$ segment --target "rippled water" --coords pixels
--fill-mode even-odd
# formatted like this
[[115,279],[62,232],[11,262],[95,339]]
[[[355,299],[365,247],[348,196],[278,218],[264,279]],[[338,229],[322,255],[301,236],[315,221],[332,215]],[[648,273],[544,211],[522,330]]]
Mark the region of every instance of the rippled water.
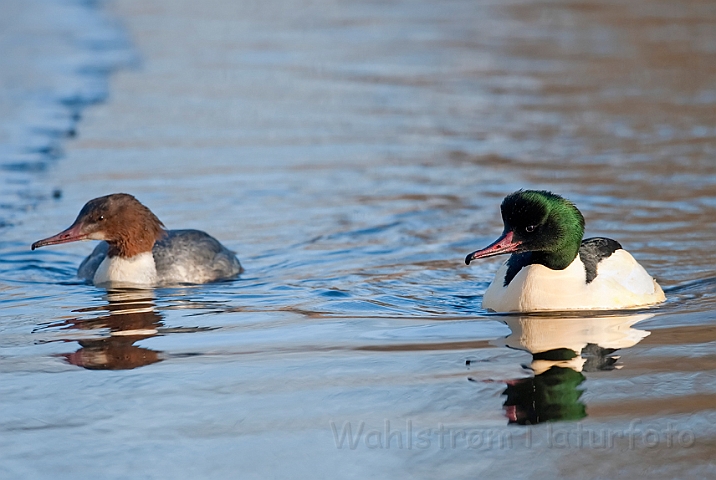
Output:
[[[704,478],[716,475],[712,459],[716,450],[716,280],[712,250],[716,208],[716,10],[710,2],[388,2],[384,3],[268,2],[118,0],[110,4],[77,3],[92,14],[122,21],[142,63],[111,76],[107,102],[86,110],[75,138],[64,142],[65,156],[25,175],[23,191],[38,192],[31,203],[12,196],[6,203],[14,213],[0,241],[0,406],[0,475],[13,478],[124,477],[274,478],[452,477]],[[650,311],[589,317],[497,316],[479,306],[500,259],[464,266],[464,254],[486,245],[500,233],[499,202],[517,188],[547,188],[573,199],[587,218],[587,234],[615,237],[662,283],[669,302]],[[29,251],[29,244],[69,225],[87,199],[115,191],[134,193],[171,228],[200,227],[237,252],[247,272],[235,282],[148,291],[107,291],[76,281],[76,267],[93,246],[86,243]]]

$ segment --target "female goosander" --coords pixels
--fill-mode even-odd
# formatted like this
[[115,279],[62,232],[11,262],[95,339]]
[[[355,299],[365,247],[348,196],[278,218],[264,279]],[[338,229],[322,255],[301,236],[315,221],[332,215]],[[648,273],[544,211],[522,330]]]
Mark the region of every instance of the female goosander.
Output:
[[488,247],[467,255],[465,262],[469,265],[472,260],[508,253],[512,254],[499,270],[483,298],[483,307],[497,312],[524,312],[595,309],[620,309],[646,306],[663,302],[666,298],[661,288],[639,263],[614,240],[606,238],[591,238],[582,240],[584,232],[584,218],[575,205],[560,196],[547,191],[520,190],[507,196],[500,205],[504,227],[502,236]]
[[71,226],[54,236],[35,242],[31,250],[44,246],[83,240],[103,240],[79,266],[78,277],[92,282],[96,285],[112,283],[152,286],[187,283],[195,284],[232,279],[238,276],[243,270],[234,253],[227,249],[217,240],[204,232],[196,230],[165,230],[163,224],[150,210],[129,194],[119,193],[93,199],[86,203]]

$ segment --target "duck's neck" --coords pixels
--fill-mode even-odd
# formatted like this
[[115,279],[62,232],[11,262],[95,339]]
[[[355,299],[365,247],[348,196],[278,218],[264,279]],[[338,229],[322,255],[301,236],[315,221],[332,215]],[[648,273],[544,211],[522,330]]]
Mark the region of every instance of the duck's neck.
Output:
[[584,219],[581,213],[573,204],[562,200],[551,207],[550,216],[545,227],[549,233],[549,240],[542,247],[534,250],[531,257],[532,263],[539,263],[553,270],[562,270],[568,267],[578,255],[584,233]]
[[98,268],[94,275],[93,282],[96,285],[111,283],[120,284],[152,285],[156,283],[157,277],[157,272],[152,252],[148,251],[129,257],[113,256],[107,255]]
[[152,249],[156,241],[163,237],[165,231],[159,226],[153,229],[143,228],[137,231],[133,231],[139,226],[132,225],[131,228],[127,227],[127,231],[111,239],[106,239],[109,245],[108,256],[124,258],[125,259],[133,258],[140,254],[148,252],[151,254]]
[[579,244],[578,242],[576,248],[569,247],[568,249],[564,249],[554,252],[531,252],[530,259],[531,263],[543,265],[553,270],[562,270],[568,267],[574,260],[577,256],[579,249]]
[[534,264],[541,264],[553,270],[563,270],[570,266],[578,255],[581,242],[581,231],[580,234],[569,237],[562,243],[560,248],[554,251],[531,251],[512,254],[507,263],[508,267],[504,280],[504,286],[507,286],[522,268]]

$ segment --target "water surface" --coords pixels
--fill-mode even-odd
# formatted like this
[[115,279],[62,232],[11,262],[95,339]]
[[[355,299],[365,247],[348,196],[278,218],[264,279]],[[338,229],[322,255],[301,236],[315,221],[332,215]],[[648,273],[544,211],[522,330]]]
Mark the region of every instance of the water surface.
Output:
[[[142,61],[139,67],[112,75],[107,102],[86,110],[75,139],[63,143],[66,154],[27,182],[45,195],[5,230],[0,249],[2,407],[0,473],[14,478],[123,477],[141,472],[147,478],[276,478],[453,477],[705,478],[713,475],[716,436],[715,277],[712,248],[716,214],[716,9],[708,2],[412,2],[364,3],[300,2],[262,3],[120,0],[101,7],[125,26]],[[660,308],[637,312],[612,312],[589,317],[499,317],[480,308],[481,298],[501,260],[495,259],[464,266],[464,255],[491,242],[500,233],[499,202],[518,188],[547,188],[571,198],[587,217],[587,235],[616,237],[660,282],[670,299]],[[201,228],[236,250],[247,272],[234,282],[147,291],[107,291],[76,281],[75,268],[92,247],[87,243],[29,251],[29,244],[67,227],[87,199],[121,190],[135,194],[171,228]]]

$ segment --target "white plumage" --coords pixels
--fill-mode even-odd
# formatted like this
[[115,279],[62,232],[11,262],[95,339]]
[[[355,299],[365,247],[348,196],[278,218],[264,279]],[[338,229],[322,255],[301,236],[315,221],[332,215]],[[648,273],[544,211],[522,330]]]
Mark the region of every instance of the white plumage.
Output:
[[637,261],[625,250],[619,249],[597,264],[597,275],[592,282],[586,283],[585,267],[578,255],[567,268],[560,270],[553,270],[541,264],[534,264],[523,267],[505,288],[504,279],[507,272],[507,261],[501,266],[483,298],[483,307],[498,312],[527,312],[602,309],[622,309],[640,307],[656,304],[665,301],[664,291]]
[[116,284],[123,284],[145,285],[150,286],[156,283],[157,275],[154,258],[151,252],[144,252],[129,258],[115,257],[105,256],[94,274],[93,281],[94,285],[101,285],[109,283]]

